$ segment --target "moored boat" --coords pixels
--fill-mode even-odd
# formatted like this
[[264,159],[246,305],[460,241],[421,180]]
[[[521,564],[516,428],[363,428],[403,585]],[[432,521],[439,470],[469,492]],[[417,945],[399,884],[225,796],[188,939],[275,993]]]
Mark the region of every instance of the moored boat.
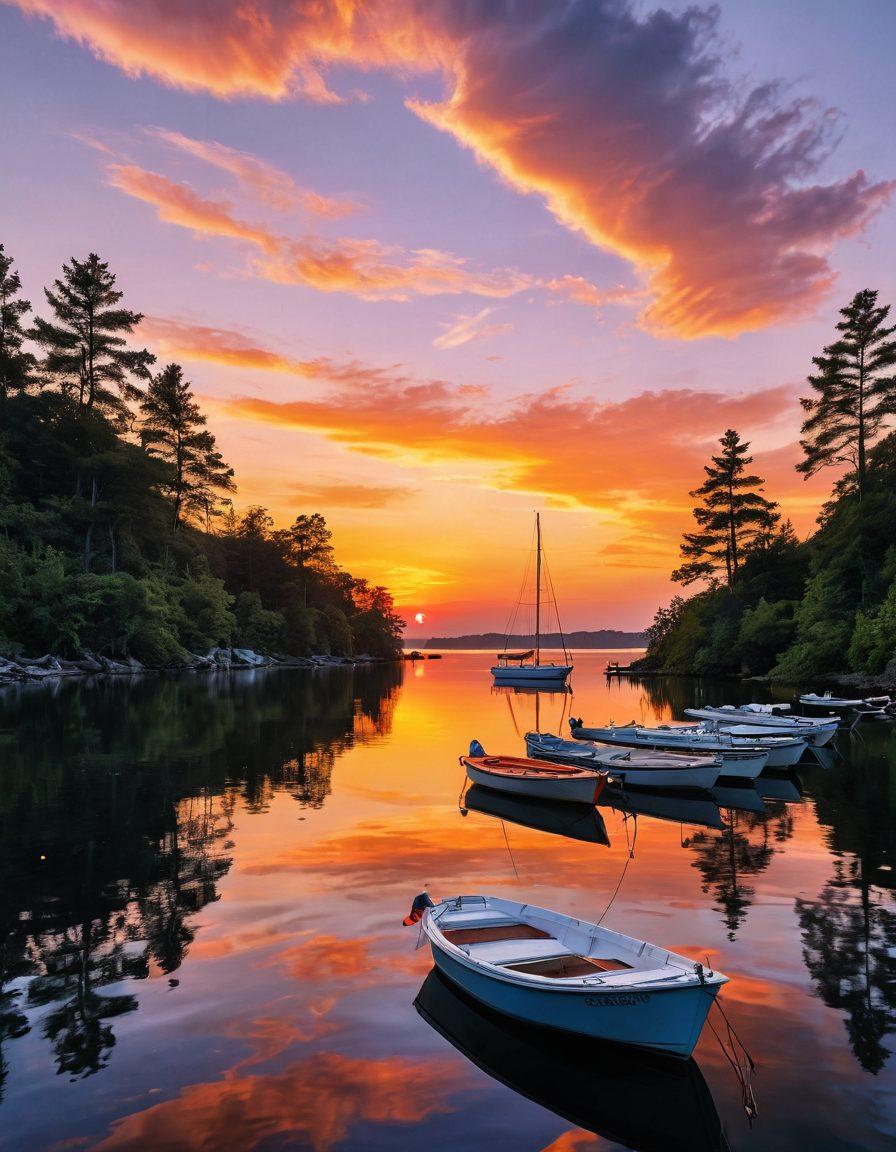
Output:
[[684,708],[685,715],[700,720],[713,722],[723,727],[736,726],[746,724],[771,729],[770,734],[799,737],[816,747],[824,746],[837,734],[838,722],[836,718],[814,718],[789,714],[785,716],[773,711],[763,711],[762,706],[748,705],[738,707],[727,705],[718,707]]
[[[573,667],[565,646],[562,632],[559,628],[564,657],[563,664],[542,661],[541,638],[542,595],[543,591],[542,570],[544,565],[540,514],[536,512],[535,619],[534,648],[520,652],[504,652],[497,655],[497,664],[491,668],[494,684],[504,686],[526,686],[552,688],[556,689],[564,687]],[[519,602],[508,626],[508,633],[505,643],[509,641],[520,606]],[[552,590],[549,576],[547,588]]]
[[488,756],[474,740],[470,755],[459,757],[471,782],[503,792],[549,800],[594,803],[607,780],[607,773],[594,768],[563,765],[529,758],[506,756]]
[[808,746],[804,736],[781,735],[779,731],[748,724],[720,726],[711,721],[697,724],[658,725],[655,731],[670,732],[675,740],[679,738],[685,743],[689,741],[688,733],[703,736],[720,737],[735,747],[761,747],[769,752],[766,768],[782,768],[793,767],[801,760]]
[[588,766],[609,771],[612,777],[630,787],[710,789],[716,783],[722,770],[722,763],[714,756],[616,749],[567,740],[549,734],[527,733],[526,744],[528,754],[539,759],[562,764]]
[[890,696],[883,696],[863,698],[846,698],[836,697],[829,693],[821,695],[814,693],[807,693],[799,696],[799,702],[804,706],[838,713],[885,714],[887,709],[893,704]]
[[430,942],[435,963],[445,976],[476,1000],[497,1011],[526,1022],[642,1048],[654,1049],[686,1059],[691,1055],[716,994],[728,978],[665,948],[553,911],[492,896],[473,895],[444,901],[425,910],[420,923]]
[[580,720],[570,718],[571,731],[575,740],[626,747],[716,755],[722,760],[722,776],[754,780],[768,763],[769,749],[755,745],[739,745],[721,733],[695,733],[682,737],[671,735],[672,729],[660,729],[640,728],[635,725],[617,726],[612,725],[602,728],[583,727]]
[[711,1093],[695,1061],[673,1060],[656,1053],[629,1049],[528,1024],[489,1009],[462,991],[435,968],[429,972],[413,1003],[423,1020],[486,1075],[565,1120],[610,1142],[643,1152],[727,1152],[728,1146]]

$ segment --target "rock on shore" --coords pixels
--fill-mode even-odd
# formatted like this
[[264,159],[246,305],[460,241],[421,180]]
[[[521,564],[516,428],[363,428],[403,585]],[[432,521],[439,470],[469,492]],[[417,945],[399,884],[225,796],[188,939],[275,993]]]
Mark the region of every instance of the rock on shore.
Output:
[[14,660],[0,657],[0,684],[41,682],[76,676],[107,675],[125,676],[181,669],[208,672],[253,668],[290,667],[303,668],[326,668],[391,662],[364,654],[353,657],[323,656],[298,657],[279,653],[263,654],[244,648],[225,648],[217,647],[204,654],[190,654],[186,663],[168,668],[149,668],[131,656],[118,660],[84,651],[77,659],[65,660],[48,654],[38,658],[20,657]]

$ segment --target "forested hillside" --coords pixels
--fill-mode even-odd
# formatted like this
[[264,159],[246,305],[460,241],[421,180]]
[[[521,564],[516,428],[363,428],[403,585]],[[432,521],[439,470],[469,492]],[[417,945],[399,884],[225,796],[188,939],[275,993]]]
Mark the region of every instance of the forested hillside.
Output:
[[823,506],[815,534],[801,543],[778,507],[764,492],[762,478],[749,472],[749,446],[731,429],[721,439],[721,452],[706,468],[706,481],[694,491],[696,530],[683,538],[681,565],[672,578],[687,586],[699,581],[702,589],[689,598],[675,597],[669,606],[659,609],[648,634],[649,645],[644,668],[677,672],[769,674],[777,680],[792,682],[848,672],[896,677],[896,430],[896,350],[888,307],[878,305],[875,292],[863,291],[842,310],[836,339],[812,360],[816,369],[808,379],[810,395],[801,401],[805,414],[799,471],[809,475],[829,466],[836,478],[830,500]]
[[276,529],[266,508],[255,506],[236,516],[232,500],[237,478],[222,456],[179,364],[159,365],[149,351],[137,347],[141,315],[126,307],[112,271],[95,255],[67,263],[39,306],[26,300],[12,260],[0,244],[0,655],[44,654],[75,656],[86,650],[110,656],[131,656],[152,667],[177,666],[216,646],[240,646],[268,653],[396,656],[403,627],[387,591],[348,574],[337,565],[325,519],[318,512],[300,511],[290,528]]

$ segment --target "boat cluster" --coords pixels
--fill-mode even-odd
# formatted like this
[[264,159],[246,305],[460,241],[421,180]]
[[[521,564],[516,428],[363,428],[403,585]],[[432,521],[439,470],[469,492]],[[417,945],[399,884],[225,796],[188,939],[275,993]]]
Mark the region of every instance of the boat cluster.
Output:
[[[741,795],[758,799],[782,780],[805,754],[822,758],[822,751],[853,716],[888,715],[890,700],[854,701],[814,696],[802,698],[807,707],[821,701],[827,715],[811,716],[792,713],[787,705],[755,704],[685,709],[686,722],[649,727],[633,724],[590,727],[571,717],[569,738],[533,731],[525,735],[527,756],[490,755],[476,740],[461,760],[470,783],[465,806],[543,828],[563,808],[571,812],[562,832],[578,839],[607,842],[605,828],[594,806],[613,795],[623,797],[622,810],[651,813],[653,801],[706,796],[708,807],[717,795],[736,794],[732,807],[752,807]],[[464,896],[418,909],[438,969],[474,999],[499,1012],[533,1023],[689,1058],[725,976],[663,947],[546,909],[488,896]]]

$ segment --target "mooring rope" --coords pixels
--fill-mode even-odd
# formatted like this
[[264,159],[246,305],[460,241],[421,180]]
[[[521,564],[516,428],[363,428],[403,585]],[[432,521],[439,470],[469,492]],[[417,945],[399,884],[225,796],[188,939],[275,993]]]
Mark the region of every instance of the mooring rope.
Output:
[[596,924],[600,925],[612,906],[620,890],[626,875],[629,864],[634,857],[634,853],[638,830],[637,813],[630,814],[634,824],[634,833],[630,843],[629,841],[628,826],[629,814],[624,812],[623,817],[625,826],[628,851],[625,863],[618,882],[608,903]]

